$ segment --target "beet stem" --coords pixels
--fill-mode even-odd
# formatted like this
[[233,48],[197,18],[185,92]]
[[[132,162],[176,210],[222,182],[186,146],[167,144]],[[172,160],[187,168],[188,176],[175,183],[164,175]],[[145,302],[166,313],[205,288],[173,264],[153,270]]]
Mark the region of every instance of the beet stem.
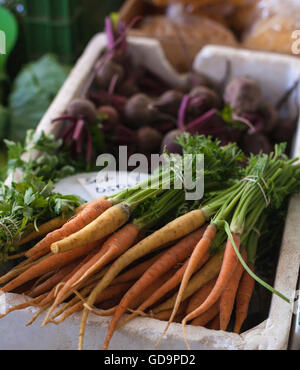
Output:
[[73,122],[67,126],[62,132],[59,136],[59,139],[61,139],[65,140],[68,135],[74,130],[76,124],[77,123]]
[[73,140],[76,141],[78,140],[82,132],[83,128],[85,124],[85,122],[83,118],[81,118],[77,121],[76,125],[73,135]]
[[186,131],[189,132],[193,132],[196,130],[200,129],[201,125],[205,123],[206,121],[210,119],[216,114],[217,114],[217,110],[216,109],[212,109],[210,110],[195,120],[188,124],[185,128]]
[[66,120],[70,120],[72,121],[76,119],[77,118],[71,115],[62,115],[52,120],[51,123],[54,123],[58,121]]
[[110,17],[106,17],[105,20],[105,27],[108,43],[108,47],[110,56],[112,56],[114,54],[115,50],[115,46],[114,33],[112,21]]
[[184,130],[185,126],[185,116],[188,105],[190,100],[190,96],[189,95],[185,95],[182,100],[182,102],[179,109],[178,120],[178,128]]

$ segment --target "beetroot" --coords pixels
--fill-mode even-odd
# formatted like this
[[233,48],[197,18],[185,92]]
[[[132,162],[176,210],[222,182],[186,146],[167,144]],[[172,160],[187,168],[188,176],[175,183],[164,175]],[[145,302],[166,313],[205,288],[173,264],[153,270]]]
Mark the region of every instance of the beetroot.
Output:
[[268,133],[272,132],[275,128],[277,123],[278,117],[278,113],[276,109],[270,104],[265,102],[261,108],[260,107],[259,113],[262,114],[264,121],[264,132]]
[[272,135],[274,140],[277,142],[286,142],[291,145],[291,142],[295,133],[297,125],[297,121],[293,119],[280,119],[278,122],[276,127]]
[[175,143],[175,139],[183,134],[184,131],[180,130],[181,129],[177,129],[169,132],[163,139],[163,141],[161,147],[161,152],[163,152],[165,148],[171,155],[171,153],[178,154],[182,154],[182,148],[179,144]]
[[188,92],[194,88],[200,86],[212,87],[212,83],[209,78],[205,75],[192,69],[188,74],[187,79],[186,91]]
[[140,91],[138,87],[131,79],[128,79],[121,83],[117,90],[117,93],[122,96],[129,98],[136,94],[138,94]]
[[164,113],[169,114],[175,116],[179,115],[178,114],[179,107],[183,98],[183,93],[179,91],[175,90],[168,90],[162,95],[160,97],[153,105],[155,108]]
[[126,120],[129,126],[136,128],[150,124],[153,120],[153,114],[149,107],[150,103],[152,103],[152,99],[145,94],[137,94],[128,100],[125,108],[125,112]]
[[102,130],[104,132],[113,132],[114,128],[119,124],[120,120],[119,114],[115,108],[111,106],[102,106],[98,108],[98,112],[102,115],[103,115]]
[[262,92],[260,87],[258,83],[254,80],[250,78],[246,77],[237,77],[232,80],[227,86],[224,93],[224,99],[225,103],[229,103],[231,107],[235,112],[236,114],[240,115],[246,112],[253,112],[258,110],[262,97]]
[[162,121],[158,122],[154,122],[152,125],[153,129],[154,128],[163,134],[165,134],[174,129],[175,129],[176,125],[174,122],[165,121]]
[[162,142],[163,136],[160,132],[153,128],[148,126],[147,126],[140,128],[137,133],[138,141],[138,148],[141,152],[148,153],[154,153],[159,151]]
[[91,126],[95,126],[98,121],[98,114],[94,104],[86,99],[79,98],[72,101],[67,110],[67,115],[58,117],[54,121],[65,120],[69,121],[67,127],[63,130],[59,136],[63,141],[68,147],[74,157],[77,158],[82,155],[82,154],[85,149],[85,158],[87,163],[91,162],[94,153],[93,146],[93,141],[91,131]]
[[252,134],[248,134],[244,135],[241,141],[240,145],[243,151],[247,154],[253,153],[255,155],[262,151],[264,153],[268,154],[272,152],[273,148],[273,147],[268,137],[261,133],[254,133]]
[[212,108],[216,108],[220,107],[221,103],[219,96],[217,95],[215,91],[211,89],[204,86],[200,86],[195,88],[189,93],[190,101],[187,109],[189,114],[194,115],[200,115],[204,113],[208,110]]
[[117,94],[112,94],[108,92],[104,91],[101,91],[97,92],[90,92],[89,94],[89,98],[99,106],[100,105],[109,105],[113,107],[119,112],[123,113],[125,109],[126,104],[129,100],[125,97]]
[[97,70],[95,80],[99,87],[105,89],[105,90],[109,88],[112,82],[114,78],[116,86],[120,84],[121,83],[123,79],[125,74],[124,69],[122,65],[118,64],[113,61],[109,59],[106,59],[100,64]]
[[67,114],[76,118],[82,117],[90,123],[96,122],[97,120],[97,113],[95,105],[90,101],[86,99],[78,98],[72,101],[67,110]]
[[128,100],[125,109],[125,113],[126,121],[129,126],[133,128],[138,128],[144,126],[150,125],[156,121],[167,120],[172,121],[176,121],[173,117],[158,110],[153,103],[153,101],[150,97],[145,94],[136,94]]

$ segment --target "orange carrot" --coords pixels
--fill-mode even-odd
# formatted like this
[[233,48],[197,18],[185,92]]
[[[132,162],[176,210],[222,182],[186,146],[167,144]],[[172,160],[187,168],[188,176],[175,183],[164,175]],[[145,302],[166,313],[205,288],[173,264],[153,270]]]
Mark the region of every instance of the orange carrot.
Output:
[[21,246],[27,243],[43,236],[63,226],[68,220],[68,219],[60,217],[57,217],[39,226],[38,231],[35,230],[22,237],[22,239],[16,243],[16,245]]
[[51,255],[47,258],[38,263],[22,273],[10,282],[0,289],[3,292],[7,292],[11,291],[27,282],[45,274],[51,271],[64,266],[67,264],[88,253],[93,249],[96,248],[99,242],[95,242],[74,250],[64,253],[55,255]]
[[26,252],[26,257],[35,257],[43,255],[49,252],[52,244],[65,238],[73,234],[82,229],[98,217],[108,209],[112,206],[112,201],[108,199],[104,198],[100,198],[93,202],[92,202],[85,208],[75,217],[68,222],[61,228],[54,231],[50,233],[43,239],[32,248]]
[[213,319],[219,312],[219,299],[217,302],[212,305],[209,309],[194,319],[191,323],[191,325],[198,326],[203,326],[203,327]]
[[187,313],[188,314],[192,312],[202,304],[208,296],[212,290],[215,284],[217,279],[215,278],[210,281],[197,291],[190,299],[189,304],[186,311]]
[[[157,302],[167,294],[179,285],[181,281],[185,271],[188,265],[189,260],[187,260],[182,267],[178,269],[174,275],[167,281],[147,299],[138,307],[136,311],[122,321],[118,326],[118,328],[123,326],[134,318],[138,316],[142,312],[146,312],[144,311]],[[204,257],[202,261],[199,261],[196,269],[197,271],[207,262],[209,258],[208,252]]]
[[121,274],[115,279],[113,280],[111,284],[112,286],[116,284],[122,283],[134,280],[138,280],[154,263],[155,262],[162,256],[165,251],[163,251],[151,258],[137,265],[136,265],[129,270]]
[[[152,314],[150,313],[149,317],[159,320],[164,321],[168,321],[172,313],[172,310],[165,310],[167,311],[162,311],[156,314]],[[185,315],[187,306],[188,305],[188,301],[183,301],[185,302],[182,302],[178,310],[176,317],[177,318],[182,316]]]
[[107,349],[110,341],[117,325],[122,315],[126,311],[134,297],[138,296],[144,289],[155,281],[164,273],[169,270],[178,263],[185,261],[188,256],[190,256],[196,244],[203,234],[204,230],[202,228],[187,236],[165,252],[160,259],[155,262],[123,297],[111,321],[105,341],[104,345],[104,349]]
[[27,307],[36,306],[47,296],[47,293],[33,299],[27,301],[23,303],[10,308],[4,314],[0,315],[0,319],[3,318],[8,315],[8,314],[17,310],[21,310],[27,308]]
[[60,283],[65,276],[72,272],[77,265],[78,265],[78,261],[75,261],[62,268],[48,279],[42,283],[36,286],[28,292],[28,295],[33,298],[38,296],[50,290],[59,283]]
[[[0,279],[0,284],[4,284],[15,278],[20,275],[25,271],[34,266],[38,264],[51,256],[51,254],[47,254],[49,255],[44,256],[36,261],[31,262],[27,264],[21,264],[10,270],[7,274],[3,275]],[[1,287],[0,290],[1,292]]]
[[182,297],[190,279],[194,272],[195,272],[198,261],[203,259],[204,255],[209,252],[209,249],[217,231],[216,224],[210,223],[207,227],[202,237],[198,243],[192,254],[190,260],[189,258],[189,263],[182,280],[176,300],[173,310],[173,314],[172,314],[168,323],[162,335],[163,336],[166,332],[171,324],[174,317],[176,316],[177,310],[182,300]]
[[[226,331],[230,320],[234,305],[237,291],[239,284],[241,278],[244,271],[242,264],[238,260],[238,264],[233,274],[221,296],[220,301],[220,330]],[[243,249],[242,254],[243,259],[244,259],[246,263],[247,256],[246,251],[247,250]]]
[[139,228],[134,224],[128,224],[110,236],[106,243],[104,244],[103,249],[103,255],[97,256],[97,255],[90,261],[89,266],[85,266],[85,270],[82,276],[78,280],[74,282],[72,286],[74,286],[81,282],[86,280],[90,276],[99,270],[113,260],[121,255],[133,245],[137,238],[139,233]]
[[214,319],[211,320],[206,326],[208,329],[213,330],[220,330],[220,319],[219,314],[217,314]]
[[[180,239],[194,231],[205,223],[205,214],[200,210],[195,210],[177,218],[145,238],[132,247],[116,260],[112,265],[109,270],[90,294],[87,302],[89,306],[93,305],[94,300],[100,292],[107,288],[120,272],[135,261],[165,246],[170,243]],[[89,312],[88,310],[84,309],[80,327],[79,340],[79,344],[78,348],[82,350],[85,327]]]
[[59,289],[61,287],[82,267],[89,259],[93,257],[96,252],[102,247],[100,243],[99,242],[100,245],[96,248],[89,252],[85,258],[75,267],[73,271],[72,271],[61,280],[61,282],[52,288],[46,297],[40,304],[40,306],[45,306],[51,303],[52,304]]
[[99,252],[77,271],[60,291],[56,298],[45,319],[44,324],[46,323],[54,309],[70,295],[72,294],[71,288],[76,288],[81,283],[87,280],[91,275],[107,265],[110,262],[114,259],[119,256],[132,246],[138,236],[139,230],[137,226],[133,224],[128,224],[108,238]]
[[[242,326],[247,316],[250,302],[254,290],[255,284],[255,280],[249,275],[247,271],[244,271],[238,288],[236,299],[236,313],[234,329],[235,333],[239,334]],[[252,265],[248,267],[250,267],[253,272],[254,266]]]
[[[230,238],[228,238],[225,250],[224,257],[220,272],[215,285],[213,289],[205,301],[195,310],[187,315],[184,319],[182,323],[183,327],[187,322],[192,320],[200,315],[207,310],[218,300],[225,289],[238,263],[238,258],[230,240]],[[233,238],[238,249],[239,248],[240,240],[240,236],[237,234],[233,234]]]

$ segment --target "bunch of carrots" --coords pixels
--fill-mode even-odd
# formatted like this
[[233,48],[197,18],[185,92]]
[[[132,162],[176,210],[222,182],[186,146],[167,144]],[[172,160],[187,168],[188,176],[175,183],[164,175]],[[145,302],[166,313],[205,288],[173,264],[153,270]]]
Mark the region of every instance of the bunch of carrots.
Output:
[[[299,190],[299,167],[284,154],[285,146],[280,144],[271,155],[262,154],[250,156],[245,167],[245,158],[235,145],[221,146],[219,142],[202,136],[192,136],[185,134],[178,141],[183,147],[184,153],[205,154],[205,168],[203,174],[205,181],[204,197],[198,202],[185,201],[185,189],[164,189],[164,166],[144,183],[109,198],[101,198],[80,207],[72,219],[57,228],[52,222],[42,226],[43,234],[33,236],[41,240],[26,252],[27,258],[1,278],[2,292],[22,293],[31,298],[24,303],[10,309],[4,316],[13,311],[31,306],[38,307],[38,311],[29,324],[33,323],[40,314],[46,313],[43,326],[49,323],[59,324],[75,312],[83,312],[79,334],[79,349],[83,349],[86,323],[90,312],[100,316],[112,316],[103,348],[108,349],[112,336],[116,330],[138,316],[149,317],[169,322],[161,339],[172,322],[182,323],[183,333],[186,339],[186,324],[227,331],[230,323],[234,319],[233,331],[239,334],[247,315],[250,301],[256,281],[285,300],[290,300],[260,279],[254,272],[259,238],[268,227],[270,212],[274,215],[289,195]],[[174,169],[171,176],[171,184],[175,183],[176,173]],[[202,174],[194,172],[195,179]]]

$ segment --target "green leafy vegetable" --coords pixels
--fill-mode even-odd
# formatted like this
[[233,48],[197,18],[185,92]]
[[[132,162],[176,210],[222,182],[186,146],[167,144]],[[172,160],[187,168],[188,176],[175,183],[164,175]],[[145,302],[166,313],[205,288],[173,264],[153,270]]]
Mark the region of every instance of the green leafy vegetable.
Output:
[[13,182],[11,186],[2,185],[0,189],[0,251],[1,259],[5,259],[8,253],[14,251],[16,246],[12,245],[21,238],[25,231],[29,231],[34,229],[38,229],[39,225],[55,217],[60,216],[67,218],[73,215],[75,208],[85,202],[79,197],[70,195],[64,196],[58,193],[53,192],[55,185],[51,182],[45,182],[38,178],[31,175],[26,175],[23,181],[18,183]]
[[[36,177],[42,177],[44,181],[50,180],[56,182],[63,178],[74,174],[77,170],[75,162],[70,159],[67,153],[62,150],[62,141],[57,139],[52,135],[47,135],[42,132],[34,132],[34,130],[28,130],[25,141],[24,146],[20,143],[16,143],[5,139],[4,141],[8,149],[8,155],[7,174],[13,173],[17,169],[21,170],[25,176],[30,174]],[[33,158],[35,151],[39,151],[39,156],[34,161]],[[22,155],[26,153],[28,157],[26,160],[22,159]]]
[[68,75],[70,68],[59,64],[55,56],[49,55],[45,55],[39,60],[24,67],[17,77],[14,82],[12,93],[9,97],[9,107],[11,114],[11,139],[17,141],[23,142],[25,138],[27,129],[35,128],[41,119]]

